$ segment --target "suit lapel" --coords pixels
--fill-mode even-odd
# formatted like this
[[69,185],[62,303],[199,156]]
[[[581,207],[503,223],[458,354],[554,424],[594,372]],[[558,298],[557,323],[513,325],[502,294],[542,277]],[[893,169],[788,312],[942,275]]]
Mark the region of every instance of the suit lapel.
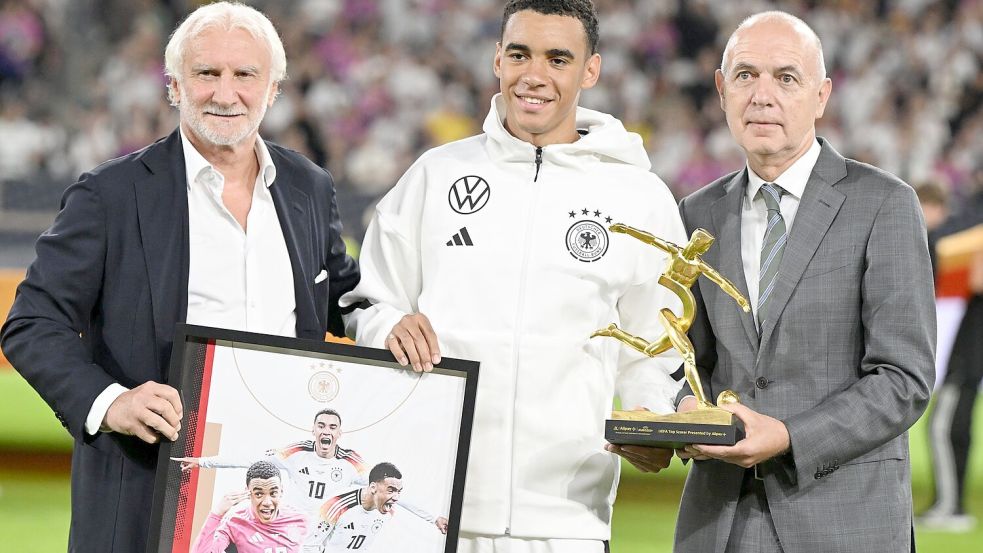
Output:
[[[725,194],[711,206],[711,212],[716,240],[714,247],[717,252],[718,266],[711,265],[722,275],[731,281],[745,297],[748,297],[748,288],[744,272],[741,251],[741,219],[742,203],[747,181],[747,170],[737,174],[724,188]],[[758,338],[752,315],[743,311],[732,299],[717,288],[713,296],[721,298],[721,302],[728,303],[722,311],[718,312],[718,316],[729,319],[733,317],[739,318],[752,351],[757,352]],[[716,289],[715,284],[708,284]]]
[[761,351],[764,351],[785,308],[801,277],[825,236],[846,197],[834,188],[834,184],[846,176],[846,162],[826,141],[821,141],[822,150],[807,184],[795,216],[772,296],[769,302],[769,312],[773,313],[765,322],[761,330]]
[[188,203],[186,170],[179,132],[175,131],[163,141],[149,147],[140,158],[152,174],[134,182],[138,221],[147,271],[158,352],[172,341],[175,324],[186,320],[190,254],[188,234]]
[[293,166],[277,151],[270,146],[270,155],[277,168],[277,177],[270,189],[276,211],[284,237],[292,268],[296,307],[298,337],[316,337],[319,332],[313,292],[313,281],[317,273],[322,268],[311,266],[317,259],[312,242],[313,231],[310,198],[308,194],[293,185],[297,178],[293,173]]
[[[168,138],[147,148],[141,158],[151,175],[134,182],[138,219],[149,283],[158,351],[172,342],[175,323],[186,321],[190,256],[187,184],[186,170],[179,130],[175,130]],[[309,195],[294,186],[293,166],[271,147],[270,154],[277,167],[277,179],[270,189],[291,262],[295,291],[298,336],[316,337],[319,333],[312,284],[317,268],[309,267],[313,246],[311,242],[312,221]]]

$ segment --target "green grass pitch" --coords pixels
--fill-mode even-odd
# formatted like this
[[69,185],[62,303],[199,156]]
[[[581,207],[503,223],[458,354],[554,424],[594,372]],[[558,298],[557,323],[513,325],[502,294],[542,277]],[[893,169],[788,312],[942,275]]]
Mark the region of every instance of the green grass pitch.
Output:
[[[23,553],[46,553],[66,550],[69,518],[69,477],[65,471],[38,468],[46,458],[64,458],[72,443],[44,403],[15,372],[0,369],[0,462],[0,536],[4,537],[2,550]],[[611,548],[614,553],[671,553],[673,527],[686,468],[675,459],[670,469],[656,475],[643,475],[627,466],[624,472],[615,513]],[[917,536],[918,551],[922,553],[968,553],[983,551],[983,454],[978,444],[972,453],[969,510],[982,520],[973,532],[958,534],[918,531]],[[931,499],[931,482],[924,418],[914,426],[911,434],[913,479],[916,510],[924,508]],[[983,443],[983,407],[977,405],[974,443]],[[25,457],[11,454],[29,452],[38,463],[24,463]],[[21,460],[11,464],[11,459]]]

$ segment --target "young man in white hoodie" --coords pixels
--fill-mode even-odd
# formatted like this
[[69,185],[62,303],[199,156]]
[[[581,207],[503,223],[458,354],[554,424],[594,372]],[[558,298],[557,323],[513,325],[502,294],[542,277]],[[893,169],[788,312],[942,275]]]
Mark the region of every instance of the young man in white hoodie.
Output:
[[428,372],[443,354],[480,361],[481,366],[458,552],[599,553],[606,550],[619,470],[618,452],[644,470],[656,471],[668,465],[671,451],[606,446],[602,432],[617,392],[623,405],[670,413],[679,384],[670,376],[681,364],[671,353],[654,360],[610,340],[589,340],[592,331],[614,322],[643,336],[656,337],[663,333],[655,315],[662,306],[679,311],[679,300],[656,282],[667,261],[660,251],[606,229],[617,221],[642,228],[679,245],[687,242],[674,200],[664,183],[653,173],[641,140],[612,116],[578,107],[580,92],[595,85],[600,71],[596,12],[589,0],[512,0],[506,5],[494,66],[502,91],[493,98],[483,134],[430,150],[421,157],[379,203],[361,249],[362,284],[342,299],[349,334],[360,344],[390,349],[400,363]]

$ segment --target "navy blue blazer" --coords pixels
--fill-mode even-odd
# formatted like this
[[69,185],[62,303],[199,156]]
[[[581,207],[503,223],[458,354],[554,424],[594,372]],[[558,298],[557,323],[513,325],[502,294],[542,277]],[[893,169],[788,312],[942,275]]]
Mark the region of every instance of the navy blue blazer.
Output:
[[[145,550],[152,499],[158,447],[115,433],[85,434],[84,421],[96,397],[114,381],[131,388],[148,381],[166,382],[175,324],[186,320],[189,267],[188,208],[186,171],[180,133],[176,132],[138,152],[101,165],[67,189],[53,226],[39,237],[36,247],[37,257],[28,270],[0,333],[0,345],[9,361],[51,407],[57,417],[75,439],[72,466],[72,518],[68,551],[132,553]],[[294,278],[297,336],[322,340],[326,330],[344,336],[337,300],[359,282],[358,265],[345,253],[332,177],[300,154],[266,142],[278,176],[270,189],[286,242]],[[327,270],[328,280],[313,283],[320,271]]]

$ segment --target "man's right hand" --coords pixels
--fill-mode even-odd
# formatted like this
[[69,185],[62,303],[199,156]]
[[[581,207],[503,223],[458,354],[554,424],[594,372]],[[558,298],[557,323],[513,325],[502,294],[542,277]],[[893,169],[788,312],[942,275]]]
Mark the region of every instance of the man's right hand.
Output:
[[211,512],[216,515],[222,517],[230,509],[237,504],[249,498],[250,494],[248,490],[227,493],[212,507]]
[[974,294],[983,294],[983,252],[978,252],[971,257],[968,284],[970,291]]
[[103,428],[126,435],[131,435],[151,444],[157,443],[161,436],[172,441],[176,440],[181,427],[180,421],[183,415],[183,409],[180,397],[176,389],[166,385],[150,381],[123,393],[110,405],[102,424]]
[[433,364],[439,363],[441,359],[436,335],[427,317],[422,312],[403,316],[401,320],[395,325],[386,339],[385,345],[393,354],[400,365],[405,366],[410,363],[415,372],[429,372],[433,370]]
[[[681,413],[694,410],[697,408],[697,400],[695,396],[688,396],[682,400],[677,407],[677,413]],[[687,452],[686,450],[682,449],[675,450],[677,456],[681,459],[707,460],[709,457],[704,455]]]
[[201,463],[200,458],[194,457],[170,457],[170,460],[175,461],[180,463],[180,467],[183,472],[188,472],[195,468],[200,467]]

